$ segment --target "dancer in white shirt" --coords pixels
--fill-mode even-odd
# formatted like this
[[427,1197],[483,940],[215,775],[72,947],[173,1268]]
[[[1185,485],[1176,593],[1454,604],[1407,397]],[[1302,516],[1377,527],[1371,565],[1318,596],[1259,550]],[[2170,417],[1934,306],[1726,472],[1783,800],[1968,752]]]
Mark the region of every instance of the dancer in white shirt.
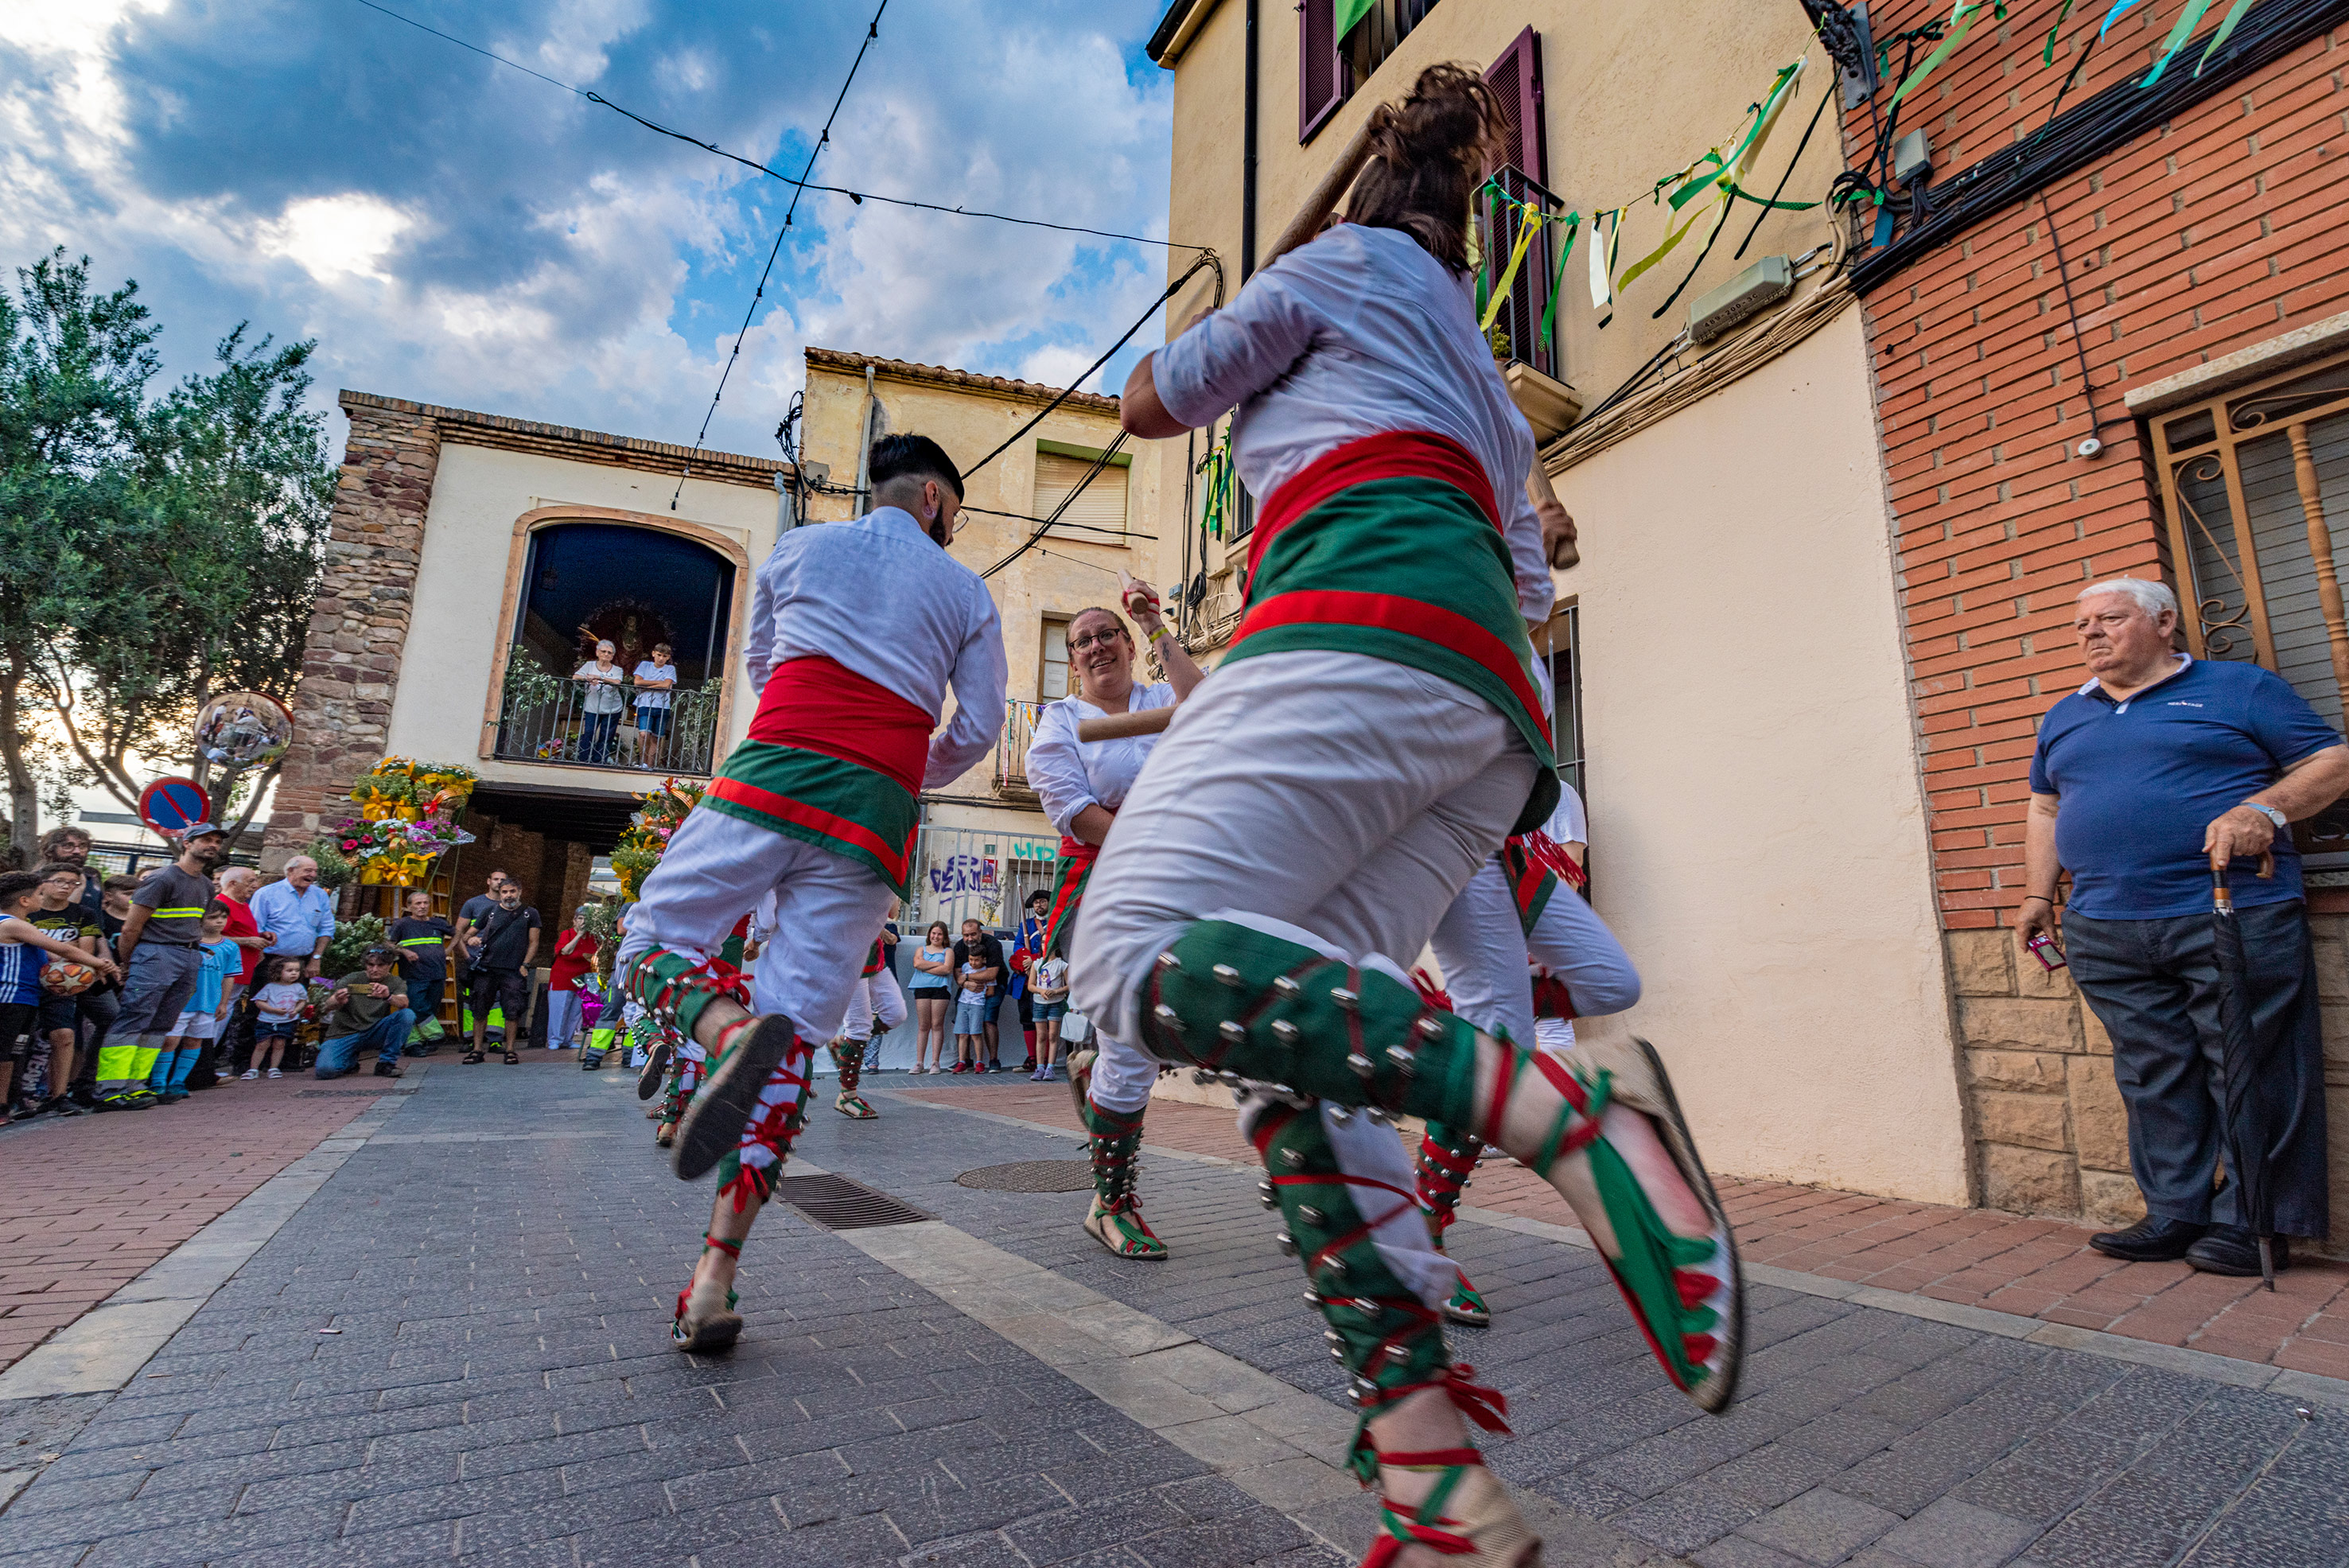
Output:
[[[1136,644],[1119,616],[1100,607],[1082,610],[1068,624],[1069,650],[1080,689],[1044,709],[1028,752],[1027,773],[1048,817],[1063,834],[1043,951],[1066,956],[1092,866],[1157,738],[1156,734],[1080,742],[1076,728],[1082,720],[1172,706],[1194,691],[1205,674],[1164,622],[1154,593],[1140,584],[1125,595],[1127,608],[1161,660],[1167,680],[1143,686],[1133,679]],[[1096,1192],[1084,1228],[1120,1257],[1154,1262],[1167,1251],[1141,1215],[1136,1179],[1144,1114],[1160,1064],[1129,1039],[1095,1020],[1095,1045],[1070,1058],[1070,1084],[1087,1132]]]
[[1465,267],[1468,197],[1508,121],[1501,99],[1470,69],[1439,65],[1422,74],[1406,102],[1371,111],[1371,154],[1341,224],[1256,273],[1234,301],[1137,366],[1121,405],[1125,429],[1154,439],[1183,434],[1237,405],[1233,447],[1242,479],[1263,502],[1250,547],[1245,615],[1218,671],[1182,707],[1131,794],[1093,873],[1073,956],[1075,995],[1084,1012],[1164,1060],[1231,1074],[1252,1085],[1242,1116],[1337,1351],[1353,1373],[1358,1472],[1381,1487],[1386,1532],[1373,1563],[1516,1568],[1537,1558],[1539,1543],[1469,1442],[1466,1420],[1500,1427],[1506,1402],[1450,1361],[1439,1311],[1458,1273],[1432,1245],[1399,1140],[1359,1111],[1400,1112],[1464,1127],[1546,1178],[1577,1210],[1669,1375],[1705,1408],[1724,1407],[1736,1379],[1742,1295],[1730,1231],[1653,1055],[1628,1051],[1594,1071],[1561,1063],[1423,1003],[1402,972],[1455,897],[1508,835],[1546,822],[1557,797],[1551,742],[1533,679],[1526,621],[1546,618],[1552,595],[1538,518],[1522,494],[1534,445],[1475,325]]
[[[732,1287],[739,1252],[802,1119],[814,1046],[843,1015],[858,963],[893,898],[905,898],[920,790],[956,779],[992,748],[1003,709],[1006,667],[998,614],[982,581],[947,554],[961,503],[961,479],[951,459],[927,437],[893,434],[874,443],[868,465],[874,509],[856,521],[805,526],[784,534],[757,574],[746,655],[752,686],[762,688],[749,739],[734,749],[646,881],[619,958],[623,984],[661,1021],[709,1053],[709,1071],[676,1131],[675,1168],[687,1180],[719,1168],[722,1183],[691,1284],[680,1294],[671,1340],[688,1352],[723,1348],[741,1334]],[[759,961],[757,1012],[740,971],[719,957],[727,931],[770,892],[777,902],[771,929],[785,935]],[[932,738],[950,682],[957,707],[951,724]]]
[[865,958],[859,976],[850,991],[845,1015],[829,1048],[839,1079],[834,1109],[852,1119],[875,1119],[878,1112],[857,1092],[869,1051],[874,1047],[876,1021],[882,1035],[904,1023],[906,1016],[905,1003],[894,974],[885,967],[882,940],[876,936]]

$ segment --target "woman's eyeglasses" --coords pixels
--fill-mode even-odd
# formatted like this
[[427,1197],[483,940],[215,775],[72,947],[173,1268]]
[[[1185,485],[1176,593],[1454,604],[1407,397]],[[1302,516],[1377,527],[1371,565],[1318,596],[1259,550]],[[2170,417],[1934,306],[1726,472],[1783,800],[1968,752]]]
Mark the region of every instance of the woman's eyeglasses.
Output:
[[1123,634],[1121,630],[1112,628],[1081,638],[1071,639],[1068,646],[1072,652],[1082,652],[1095,646],[1115,643],[1123,639]]

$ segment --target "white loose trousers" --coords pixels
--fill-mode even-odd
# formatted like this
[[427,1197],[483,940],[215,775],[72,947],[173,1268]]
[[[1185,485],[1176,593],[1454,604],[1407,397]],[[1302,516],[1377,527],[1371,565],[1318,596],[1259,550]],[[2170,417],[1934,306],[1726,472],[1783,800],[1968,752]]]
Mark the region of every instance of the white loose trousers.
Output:
[[1595,1016],[1624,1011],[1639,1001],[1640,980],[1628,954],[1588,903],[1568,887],[1557,888],[1531,933],[1525,932],[1507,876],[1497,858],[1486,860],[1446,910],[1431,940],[1456,1012],[1487,1033],[1503,1031],[1520,1044],[1538,1043],[1527,957],[1565,982],[1578,1016]]
[[[1119,1039],[1138,1039],[1141,1000],[1150,966],[1194,921],[1212,918],[1282,923],[1327,950],[1402,976],[1462,888],[1498,848],[1532,790],[1536,763],[1507,719],[1480,697],[1427,672],[1364,656],[1314,649],[1254,657],[1219,668],[1181,707],[1119,814],[1088,884],[1071,961],[1074,1003]],[[1433,1307],[1450,1293],[1458,1271],[1431,1247],[1416,1208],[1401,1202],[1372,1235],[1383,1259]],[[1342,1169],[1409,1191],[1413,1179],[1396,1133],[1358,1116],[1341,1125],[1323,1107],[1322,1116]],[[1365,1216],[1384,1212],[1371,1198]]]
[[895,894],[864,865],[719,812],[696,809],[677,831],[628,916],[628,930],[618,960],[621,971],[655,946],[698,960],[716,955],[737,923],[771,891],[776,900],[773,932],[754,966],[753,996],[758,1012],[791,1018],[802,1036],[819,1044],[828,1038],[823,1021],[842,1018],[859,971]]
[[841,1036],[862,1042],[870,1040],[876,1013],[885,1030],[895,1030],[904,1023],[906,1014],[905,1001],[894,977],[885,971],[871,976],[858,976],[850,991],[846,1012],[840,1030]]

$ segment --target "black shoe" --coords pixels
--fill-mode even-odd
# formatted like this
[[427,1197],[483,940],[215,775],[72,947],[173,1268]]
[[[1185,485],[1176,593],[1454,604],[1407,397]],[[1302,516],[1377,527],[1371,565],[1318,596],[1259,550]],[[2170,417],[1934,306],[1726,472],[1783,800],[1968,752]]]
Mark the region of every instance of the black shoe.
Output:
[[374,1066],[374,1075],[388,1078],[398,1078],[403,1075],[404,1070],[395,1063],[379,1062]]
[[85,1087],[73,1089],[68,1096],[71,1102],[85,1111],[95,1109],[98,1104],[94,1090]]
[[2206,1225],[2150,1216],[2138,1224],[2123,1231],[2100,1233],[2091,1236],[2089,1246],[2103,1254],[2127,1262],[2171,1262],[2187,1256],[2189,1250],[2210,1229]]
[[[2230,1277],[2261,1277],[2257,1239],[2246,1227],[2217,1225],[2183,1252],[2186,1261],[2198,1271]],[[2271,1240],[2271,1261],[2278,1273],[2290,1267],[2288,1238],[2279,1235]]]
[[61,1117],[79,1116],[85,1114],[83,1107],[67,1096],[59,1096],[47,1101],[42,1108],[46,1112]]

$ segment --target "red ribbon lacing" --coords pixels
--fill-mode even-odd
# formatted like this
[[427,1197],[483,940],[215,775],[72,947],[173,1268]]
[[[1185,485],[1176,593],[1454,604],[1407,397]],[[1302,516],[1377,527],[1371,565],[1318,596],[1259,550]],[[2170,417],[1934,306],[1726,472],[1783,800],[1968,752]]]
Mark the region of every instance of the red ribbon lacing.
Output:
[[[788,1092],[773,1104],[761,1104],[759,1111],[746,1126],[739,1148],[764,1146],[776,1150],[778,1166],[787,1155],[795,1133],[801,1097],[809,1084],[808,1068],[812,1061],[812,1046],[802,1037],[795,1035],[791,1048],[769,1082],[782,1085]],[[733,1196],[735,1213],[744,1212],[752,1196],[764,1202],[771,1189],[771,1179],[765,1168],[741,1160],[736,1177],[719,1189],[721,1194]]]
[[[1422,1522],[1415,1515],[1422,1505],[1408,1507],[1382,1498],[1381,1506],[1390,1517],[1382,1522],[1387,1533],[1375,1542],[1361,1568],[1379,1568],[1391,1563],[1406,1544],[1423,1544],[1443,1555],[1467,1555],[1476,1551],[1471,1538],[1438,1527],[1462,1521],[1442,1514],[1431,1522]],[[1482,1466],[1484,1457],[1472,1448],[1380,1454],[1380,1463],[1415,1468]]]

